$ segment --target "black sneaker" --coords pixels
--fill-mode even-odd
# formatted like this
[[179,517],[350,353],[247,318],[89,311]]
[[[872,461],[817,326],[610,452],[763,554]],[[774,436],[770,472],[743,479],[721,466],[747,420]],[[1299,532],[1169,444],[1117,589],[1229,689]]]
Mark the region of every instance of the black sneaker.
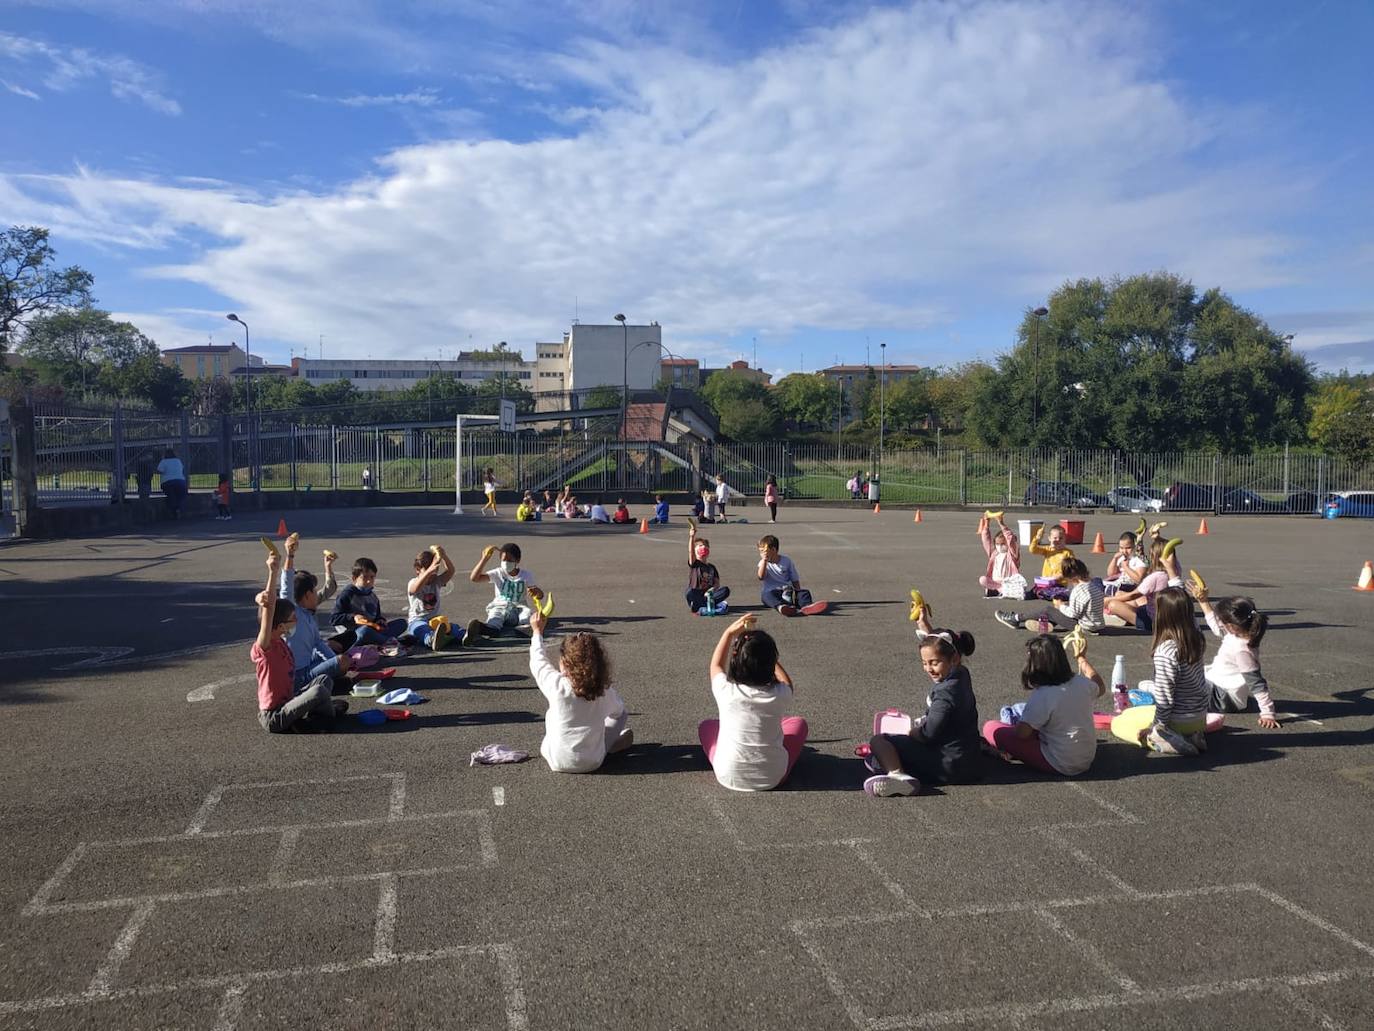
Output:
[[479,619],[473,619],[467,625],[463,640],[463,645],[468,647],[475,646],[485,635],[486,625]]
[[1020,619],[1016,613],[1008,611],[1002,611],[995,612],[995,620],[1012,629],[1019,630],[1023,627]]

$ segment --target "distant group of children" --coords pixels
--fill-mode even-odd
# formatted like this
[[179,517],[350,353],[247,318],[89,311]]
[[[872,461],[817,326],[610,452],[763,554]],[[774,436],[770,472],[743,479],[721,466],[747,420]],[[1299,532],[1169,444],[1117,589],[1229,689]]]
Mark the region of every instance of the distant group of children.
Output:
[[[1152,677],[1139,685],[1154,698],[1149,723],[1129,731],[1132,740],[1161,754],[1194,755],[1206,750],[1207,714],[1243,711],[1254,697],[1263,728],[1280,726],[1257,653],[1268,621],[1248,597],[1212,600],[1199,574],[1183,587],[1174,542],[1161,538],[1162,522],[1147,534],[1123,533],[1101,580],[1065,545],[1061,527],[1036,535],[1029,549],[1043,559],[1040,577],[1020,594],[1043,597],[1049,604],[1026,612],[998,611],[997,620],[1017,628],[1036,622],[1041,632],[1028,639],[1021,679],[1026,701],[981,724],[968,661],[976,649],[973,634],[934,626],[930,604],[913,590],[913,613],[922,667],[931,681],[923,714],[903,733],[875,732],[861,751],[871,774],[862,786],[873,797],[913,795],[924,786],[979,781],[995,757],[1051,774],[1075,777],[1091,767],[1097,747],[1094,706],[1109,688],[1088,657],[1088,637],[1101,631],[1114,602],[1127,623],[1152,634]],[[556,665],[547,655],[545,635],[554,600],[524,567],[518,543],[486,546],[467,577],[472,584],[491,583],[494,593],[483,614],[456,630],[439,611],[455,567],[441,545],[418,553],[407,589],[407,615],[387,620],[375,592],[377,563],[359,557],[341,591],[334,577],[335,553],[324,551],[324,582],[295,566],[299,537],[287,539],[285,565],[272,547],[252,656],[257,670],[260,724],[269,731],[327,730],[349,707],[345,699],[371,646],[398,656],[410,648],[468,647],[518,628],[530,633],[530,671],[548,704],[541,754],[553,771],[589,772],[634,742],[624,701],[612,685],[612,664],[600,636],[583,632],[561,641]],[[806,721],[789,713],[795,689],[771,636],[747,613],[723,630],[708,666],[717,715],[699,724],[699,740],[720,784],[739,791],[769,790],[784,782],[801,754],[808,732]],[[756,573],[762,605],[791,617],[823,614],[829,607],[803,587],[796,565],[771,534],[759,538]],[[978,585],[988,597],[1015,596],[1020,546],[999,512],[986,512],[977,529],[988,563]],[[730,597],[695,518],[690,518],[685,603],[696,615],[726,614]],[[1204,640],[1193,613],[1195,600],[1221,646],[1211,664],[1203,666]],[[316,621],[316,608],[333,596],[332,636],[324,637]],[[1118,691],[1113,700],[1119,713],[1130,704]]]

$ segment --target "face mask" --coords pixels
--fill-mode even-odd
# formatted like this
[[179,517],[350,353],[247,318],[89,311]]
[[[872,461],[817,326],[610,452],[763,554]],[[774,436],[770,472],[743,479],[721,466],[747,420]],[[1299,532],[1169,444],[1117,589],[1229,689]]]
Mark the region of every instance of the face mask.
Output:
[[502,570],[508,575],[512,575],[516,574],[519,568],[519,562],[508,560],[503,560],[501,564]]
[[709,548],[703,547],[698,547],[695,553],[698,560],[705,560],[710,554]]
[[1007,553],[1008,549],[1004,542],[997,545],[997,551],[1000,553]]

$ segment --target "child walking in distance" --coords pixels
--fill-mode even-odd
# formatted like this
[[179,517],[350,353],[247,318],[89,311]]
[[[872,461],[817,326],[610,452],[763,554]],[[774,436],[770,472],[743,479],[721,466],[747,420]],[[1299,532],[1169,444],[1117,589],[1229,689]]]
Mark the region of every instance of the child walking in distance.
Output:
[[758,547],[760,558],[756,572],[758,580],[762,581],[761,594],[762,603],[769,608],[776,608],[783,616],[812,615],[824,613],[828,608],[828,601],[814,601],[810,591],[801,586],[799,574],[792,560],[788,556],[780,554],[778,537],[768,534],[759,540]]
[[419,643],[437,651],[447,646],[454,637],[450,632],[448,619],[439,613],[441,590],[447,586],[455,571],[452,562],[440,544],[436,544],[418,554],[414,561],[415,574],[407,585],[408,604],[407,619],[407,633]]
[[1076,627],[1081,628],[1085,633],[1096,634],[1105,626],[1103,590],[1101,581],[1091,578],[1086,564],[1075,556],[1063,562],[1061,569],[1062,580],[1070,589],[1068,601],[1056,601],[1032,614],[1021,614],[1015,611],[1002,610],[995,613],[995,618],[1004,625],[1018,630],[1032,620],[1043,620],[1049,629],[1071,630]]
[[545,719],[546,731],[539,751],[553,772],[588,773],[600,768],[608,754],[623,751],[633,743],[633,733],[628,727],[628,717],[624,703],[611,683],[612,667],[598,636],[583,632],[561,641],[557,668],[548,660],[543,637],[548,618],[536,609],[531,616],[530,668],[539,690],[549,704]]
[[790,677],[779,661],[776,644],[770,635],[755,628],[755,616],[746,614],[726,628],[716,645],[710,663],[711,688],[718,708],[718,719],[706,719],[698,726],[699,740],[719,784],[736,791],[761,791],[774,789],[785,781],[801,754],[809,730],[804,718],[784,716],[795,691]]
[[980,520],[978,530],[980,541],[987,557],[987,564],[984,575],[979,578],[985,597],[996,597],[1000,595],[1003,582],[1013,576],[1019,575],[1019,543],[1015,533],[1003,523],[1004,512],[987,511]]
[[779,495],[775,477],[770,474],[767,478],[765,485],[764,500],[770,514],[769,523],[776,523]]
[[[1138,743],[1163,754],[1192,756],[1206,750],[1205,721],[1210,696],[1202,662],[1206,642],[1196,625],[1191,597],[1181,588],[1167,588],[1157,596],[1153,646],[1154,679],[1141,682],[1140,687],[1155,697],[1153,723],[1138,732]],[[1112,732],[1118,733],[1115,720]]]
[[1281,725],[1275,714],[1275,705],[1260,667],[1258,649],[1267,629],[1267,616],[1256,608],[1253,599],[1242,597],[1223,598],[1211,603],[1205,585],[1194,575],[1189,592],[1198,601],[1210,630],[1221,642],[1213,661],[1204,669],[1209,691],[1208,712],[1227,713],[1245,712],[1253,695],[1260,711],[1258,724],[1265,729],[1278,729]]
[[[1017,761],[1043,772],[1073,777],[1089,769],[1096,754],[1096,736],[1093,715],[1094,701],[1105,693],[1104,681],[1087,659],[1082,637],[1062,641],[1042,634],[1027,641],[1027,659],[1020,678],[1024,691],[1031,692],[1015,725],[989,720],[982,728],[983,739],[1009,761]],[[1072,651],[1077,673],[1071,667],[1067,651]]]
[[709,561],[710,549],[708,539],[697,536],[697,527],[693,524],[689,530],[689,578],[685,596],[689,608],[694,614],[701,615],[723,614],[728,611],[729,588],[720,585],[717,567]]
[[231,486],[229,475],[221,473],[215,492],[218,511],[216,519],[222,521],[233,519],[230,510]]
[[497,488],[501,485],[496,481],[493,468],[487,468],[483,475],[483,489],[485,496],[485,503],[481,511],[483,516],[488,514],[497,515],[495,498]]
[[379,599],[375,595],[374,590],[378,567],[371,558],[359,557],[352,566],[351,581],[337,594],[330,621],[337,626],[354,629],[357,644],[382,644],[399,637],[407,631],[405,619],[384,620]]
[[[535,605],[545,597],[530,571],[520,567],[522,555],[520,547],[514,543],[507,543],[500,546],[487,546],[470,574],[469,581],[477,585],[488,579],[494,587],[494,599],[487,605],[485,618],[472,620],[467,624],[464,645],[476,645],[482,638],[498,636],[507,628],[528,627]],[[485,567],[499,551],[500,565],[488,571]]]
[[331,677],[324,675],[315,677],[298,693],[294,690],[293,659],[285,638],[293,629],[296,618],[295,607],[290,601],[277,597],[277,584],[281,562],[280,556],[274,552],[268,556],[266,586],[256,597],[259,613],[259,630],[249,653],[254,663],[258,687],[259,722],[269,733],[284,733],[301,727],[302,721],[309,719],[312,729],[331,729],[336,716],[347,712],[347,701],[333,699]]
[[864,782],[864,791],[872,797],[914,796],[923,784],[968,783],[982,778],[982,767],[977,710],[970,674],[962,659],[973,654],[975,642],[971,633],[937,628],[923,638],[919,647],[923,668],[934,685],[927,698],[927,713],[916,721],[909,735],[878,734],[870,738],[869,768],[877,774]]
[[1030,547],[1030,552],[1043,557],[1040,580],[1054,579],[1057,584],[1036,586],[1035,594],[1043,600],[1050,600],[1056,597],[1065,597],[1067,593],[1062,584],[1062,565],[1068,559],[1074,557],[1074,553],[1064,544],[1065,532],[1062,527],[1056,525],[1048,528],[1047,544],[1042,543],[1042,536],[1046,536],[1046,528],[1042,525],[1037,531]]

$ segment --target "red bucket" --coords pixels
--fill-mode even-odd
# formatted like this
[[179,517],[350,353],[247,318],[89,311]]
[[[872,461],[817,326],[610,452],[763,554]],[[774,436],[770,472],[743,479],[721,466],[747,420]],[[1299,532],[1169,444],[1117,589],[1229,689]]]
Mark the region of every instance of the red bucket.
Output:
[[1086,522],[1082,520],[1063,519],[1058,524],[1064,530],[1066,544],[1083,544]]

